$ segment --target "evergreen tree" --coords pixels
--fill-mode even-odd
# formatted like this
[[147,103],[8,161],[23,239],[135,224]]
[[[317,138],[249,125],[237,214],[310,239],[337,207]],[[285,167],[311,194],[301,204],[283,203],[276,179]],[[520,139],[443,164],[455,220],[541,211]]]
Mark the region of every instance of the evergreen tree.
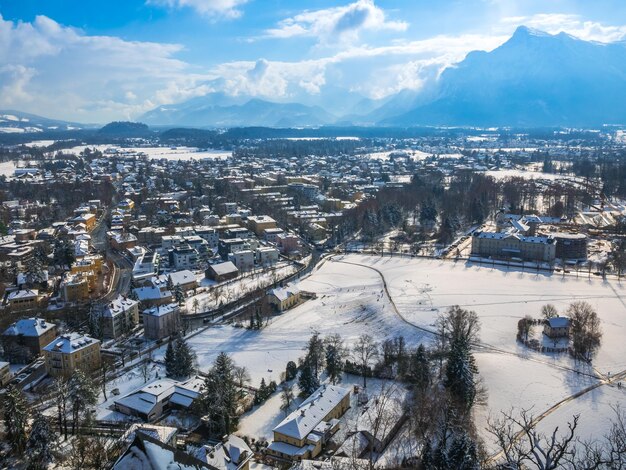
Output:
[[175,349],[175,358],[177,365],[178,378],[189,378],[195,371],[195,363],[196,357],[194,352],[183,337],[177,341]]
[[298,382],[301,396],[306,397],[310,396],[319,386],[319,382],[318,378],[314,374],[313,368],[308,360],[305,360],[304,364],[302,365],[300,373]]
[[460,434],[455,436],[448,451],[448,461],[452,468],[460,470],[479,470],[480,468],[476,445],[464,431]]
[[435,470],[433,452],[431,440],[427,439],[422,449],[421,457],[422,469],[425,470]]
[[311,366],[313,375],[317,378],[319,375],[320,369],[324,363],[324,343],[317,332],[312,335],[308,343],[306,351],[307,351],[306,360]]
[[97,402],[97,391],[94,382],[89,378],[85,374],[81,369],[77,369],[73,374],[68,383],[68,387],[70,407],[72,411],[72,431],[73,435],[78,427],[81,416],[87,413],[90,406],[94,406]]
[[293,361],[289,361],[286,366],[285,376],[285,380],[288,381],[292,380],[296,377],[297,373],[297,366],[295,362]]
[[411,382],[414,383],[419,390],[424,390],[430,384],[431,378],[430,367],[425,348],[421,343],[412,356],[409,377]]
[[30,435],[27,442],[27,446],[26,455],[29,461],[28,466],[28,470],[42,470],[46,469],[53,459],[52,450],[56,440],[56,435],[50,426],[48,420],[42,414],[37,413],[33,421]]
[[337,383],[341,379],[342,365],[342,361],[341,352],[339,349],[338,345],[332,343],[328,343],[325,349],[325,353],[326,371],[330,380],[333,385]]
[[28,405],[26,399],[21,390],[11,385],[7,390],[3,398],[4,426],[7,440],[12,446],[18,455],[22,453],[25,449],[28,437],[27,429],[29,414]]
[[262,378],[259,388],[255,397],[257,400],[257,404],[258,404],[264,401],[268,398],[269,393],[268,392],[268,388],[267,386],[264,378]]
[[176,360],[176,355],[173,343],[170,339],[164,357],[165,368],[167,377],[177,377],[181,375],[178,368],[178,364]]
[[461,340],[452,342],[446,367],[446,375],[444,383],[451,393],[463,406],[468,411],[473,405],[476,394],[476,384],[474,376],[477,372],[477,370],[474,359],[470,352],[469,347],[465,341]]
[[216,358],[203,386],[203,393],[200,402],[204,412],[208,413],[215,434],[220,435],[230,433],[231,429],[231,418],[235,412],[237,404],[237,390],[234,375],[234,371],[235,365],[230,357],[226,353],[222,352]]
[[183,305],[185,302],[185,296],[183,291],[180,285],[176,285],[174,289],[174,296],[176,301],[179,305]]
[[167,277],[166,286],[167,290],[171,292],[174,291],[175,286],[174,285],[171,276],[169,276]]

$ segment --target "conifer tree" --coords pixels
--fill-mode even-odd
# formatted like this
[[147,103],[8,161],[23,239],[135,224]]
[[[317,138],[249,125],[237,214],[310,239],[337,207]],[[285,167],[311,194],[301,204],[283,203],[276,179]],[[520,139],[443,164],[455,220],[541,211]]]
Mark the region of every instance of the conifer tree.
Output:
[[28,437],[27,429],[29,414],[28,405],[26,399],[21,390],[11,385],[7,390],[3,398],[4,424],[7,441],[10,443],[18,455],[22,453],[25,449]]
[[28,467],[29,470],[42,470],[46,469],[53,459],[52,451],[56,441],[56,436],[47,419],[41,414],[37,413],[34,418],[29,438],[28,437],[26,454],[29,460]]

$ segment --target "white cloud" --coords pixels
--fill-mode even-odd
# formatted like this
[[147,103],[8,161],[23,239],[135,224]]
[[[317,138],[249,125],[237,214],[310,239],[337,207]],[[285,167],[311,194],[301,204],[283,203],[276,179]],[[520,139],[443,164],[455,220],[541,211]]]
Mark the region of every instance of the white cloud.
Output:
[[374,0],[359,0],[355,2],[344,6],[312,11],[305,11],[295,16],[281,21],[277,27],[266,31],[266,36],[276,38],[290,38],[300,36],[316,37],[321,41],[326,41],[337,38],[346,38],[355,39],[361,31],[370,30],[380,30],[405,31],[408,27],[408,23],[401,21],[392,21],[387,19],[384,11],[374,4]]
[[89,36],[80,30],[64,26],[45,16],[38,16],[32,23],[7,21],[0,16],[0,103],[0,107],[12,107],[60,118],[100,122],[122,117],[131,117],[160,104],[169,103],[206,93],[209,89],[203,84],[207,76],[190,72],[190,66],[174,57],[183,47],[174,44],[128,41],[109,36]]
[[550,13],[548,14],[538,14],[530,16],[518,16],[503,18],[502,25],[505,29],[520,25],[524,25],[552,34],[564,32],[584,40],[608,43],[624,39],[626,36],[626,25],[606,25],[596,22],[582,19],[579,15],[558,13]]
[[169,8],[192,8],[202,15],[213,18],[217,17],[234,18],[239,18],[242,14],[240,7],[249,0],[147,0],[147,4],[162,6]]

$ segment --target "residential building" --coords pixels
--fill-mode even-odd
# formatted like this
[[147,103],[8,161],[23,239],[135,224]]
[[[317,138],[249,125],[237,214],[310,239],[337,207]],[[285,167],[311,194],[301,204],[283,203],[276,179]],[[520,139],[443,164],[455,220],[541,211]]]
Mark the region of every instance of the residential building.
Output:
[[74,274],[66,273],[61,284],[61,293],[62,299],[66,302],[79,302],[87,300],[89,297],[89,278],[85,273],[79,272]]
[[159,419],[168,411],[175,408],[184,409],[189,409],[195,400],[200,396],[203,380],[194,377],[182,383],[168,378],[163,379],[156,379],[137,390],[114,401],[115,411],[131,416],[138,417],[149,423]]
[[133,328],[139,324],[139,302],[126,297],[118,296],[119,297],[107,305],[100,313],[101,324],[100,324],[103,336],[107,338],[117,338],[122,335],[129,332]]
[[232,239],[223,239],[219,240],[218,248],[218,252],[222,259],[226,261],[228,258],[229,254],[239,251],[244,250],[246,246],[246,241],[237,237]]
[[197,458],[220,470],[249,470],[251,460],[254,454],[246,442],[241,438],[231,434],[221,442],[214,446],[203,446],[196,455]]
[[264,237],[265,241],[272,243],[277,244],[277,237],[282,234],[284,234],[284,230],[280,228],[273,228],[269,229],[264,230]]
[[50,343],[57,335],[57,328],[55,324],[49,323],[40,318],[28,318],[19,320],[11,325],[3,332],[2,337],[3,348],[7,357],[13,362],[24,363],[29,362],[32,358],[40,355],[44,347]]
[[250,250],[241,250],[228,255],[229,260],[241,271],[244,272],[249,271],[253,269],[255,265],[255,253]]
[[266,215],[262,215],[258,216],[249,216],[247,220],[248,224],[248,228],[251,230],[259,237],[263,236],[267,229],[273,229],[277,228],[277,223],[273,218]]
[[180,326],[180,310],[178,305],[174,303],[163,305],[159,305],[143,311],[143,316],[144,336],[149,339],[159,340],[170,336],[178,331]]
[[573,234],[560,232],[553,235],[556,241],[556,250],[555,254],[556,258],[564,260],[587,260],[587,235],[580,233]]
[[33,309],[39,307],[39,294],[37,289],[23,289],[21,290],[17,290],[9,293],[7,297],[7,306],[13,311],[23,311]]
[[188,270],[181,270],[162,275],[152,278],[152,284],[162,290],[166,290],[171,279],[171,285],[174,287],[179,287],[184,291],[192,290],[198,287],[198,281],[196,275],[192,272]]
[[228,261],[226,262],[209,265],[206,271],[205,276],[209,279],[213,280],[217,282],[223,282],[230,279],[233,279],[239,276],[239,270],[232,262]]
[[280,422],[273,430],[274,440],[267,449],[268,455],[284,460],[295,461],[313,458],[319,455],[330,438],[339,429],[339,419],[350,406],[351,389],[332,385],[323,385],[302,403],[299,407]]
[[265,267],[272,266],[278,262],[279,258],[279,253],[277,249],[272,247],[261,247],[256,250],[257,263],[261,266]]
[[173,248],[168,251],[170,267],[178,270],[183,269],[194,269],[197,267],[198,259],[198,251],[188,245]]
[[76,370],[81,369],[88,372],[92,371],[100,367],[101,362],[100,347],[100,341],[90,337],[76,333],[70,333],[58,337],[42,349],[45,360],[46,372],[53,377],[68,377]]
[[281,312],[286,310],[298,304],[301,298],[301,291],[296,286],[286,286],[284,287],[276,288],[271,290],[268,296],[268,302]]
[[569,337],[570,327],[571,324],[569,318],[565,317],[555,317],[548,319],[544,326],[544,330],[543,331],[546,336],[552,339]]

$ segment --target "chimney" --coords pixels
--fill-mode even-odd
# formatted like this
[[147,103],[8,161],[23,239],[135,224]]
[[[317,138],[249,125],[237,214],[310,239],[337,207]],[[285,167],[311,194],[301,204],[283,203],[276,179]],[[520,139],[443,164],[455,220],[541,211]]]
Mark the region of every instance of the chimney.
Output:
[[303,408],[301,411],[301,416],[304,417],[305,415],[305,411]]

